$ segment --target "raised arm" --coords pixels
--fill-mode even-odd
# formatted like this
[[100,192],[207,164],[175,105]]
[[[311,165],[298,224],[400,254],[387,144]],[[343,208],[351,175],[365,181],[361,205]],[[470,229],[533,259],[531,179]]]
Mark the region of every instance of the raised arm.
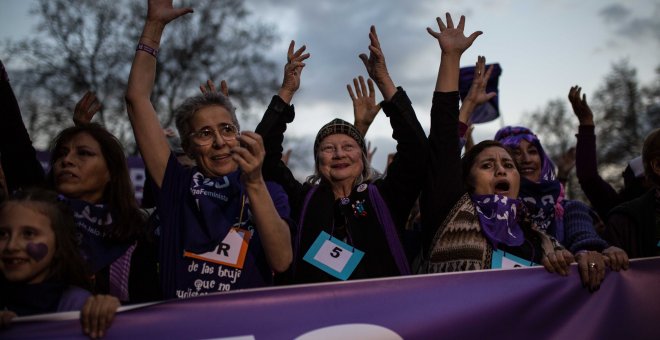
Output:
[[310,53],[304,53],[306,49],[305,45],[295,51],[295,41],[291,40],[287,54],[287,64],[285,64],[283,82],[277,95],[286,103],[289,105],[295,93],[300,86],[301,74],[305,66],[304,60],[310,57]]
[[376,83],[385,101],[390,101],[396,92],[396,87],[390,76],[386,66],[385,59],[378,37],[375,26],[371,25],[369,34],[370,44],[368,48],[370,52],[369,56],[363,53],[358,56],[362,60],[369,75]]
[[45,184],[44,171],[39,162],[36,156],[36,151],[33,146],[30,137],[22,119],[21,112],[3,63],[0,60],[0,147],[1,165],[4,170],[7,188],[8,192],[10,193],[17,189],[32,186]]
[[431,125],[429,137],[430,151],[430,164],[427,176],[427,182],[421,196],[420,205],[423,224],[422,234],[423,242],[423,249],[427,250],[431,241],[442,221],[446,217],[450,210],[465,192],[462,181],[458,128],[458,116],[460,61],[462,54],[482,32],[473,32],[468,38],[463,35],[465,19],[462,15],[459,24],[456,28],[449,13],[446,13],[447,26],[438,16],[437,20],[440,32],[436,32],[427,27],[427,32],[438,41],[441,51],[440,63],[431,112]]
[[388,118],[392,129],[392,138],[396,140],[396,154],[387,169],[387,174],[382,181],[376,181],[379,191],[388,205],[396,226],[400,231],[404,228],[409,212],[419,195],[426,170],[428,158],[428,141],[415,113],[410,100],[402,88],[397,88],[390,75],[386,64],[384,54],[375,27],[371,25],[369,35],[369,56],[363,53],[359,55],[370,77],[377,85],[384,99],[381,103],[383,111]]
[[304,60],[310,57],[310,53],[305,53],[306,47],[304,46],[296,50],[294,41],[291,41],[287,53],[287,62],[284,68],[284,74],[282,84],[278,92],[273,98],[255,132],[262,136],[265,150],[265,156],[263,164],[263,175],[265,179],[274,181],[283,186],[291,202],[297,202],[302,184],[298,182],[282,159],[284,133],[288,124],[293,121],[295,114],[293,107],[290,103],[300,84],[302,71],[305,66]]
[[155,110],[150,100],[151,95],[154,85],[156,70],[156,59],[163,31],[166,25],[173,20],[181,16],[192,12],[192,8],[180,8],[176,9],[172,7],[172,0],[148,0],[148,11],[144,26],[135,55],[129,77],[126,99],[127,109],[137,143],[148,170],[152,176],[157,186],[161,186],[170,152],[170,150]]
[[576,174],[580,184],[587,197],[599,215],[606,216],[609,211],[619,203],[618,196],[616,192],[598,173],[597,165],[595,129],[592,111],[587,102],[586,94],[581,94],[581,89],[578,85],[570,88],[568,97],[574,112],[579,122],[575,155],[575,162]]

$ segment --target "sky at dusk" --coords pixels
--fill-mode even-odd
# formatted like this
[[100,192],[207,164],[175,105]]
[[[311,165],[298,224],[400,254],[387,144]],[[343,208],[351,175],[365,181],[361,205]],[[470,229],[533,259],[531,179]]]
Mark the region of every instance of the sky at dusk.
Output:
[[[502,118],[492,123],[478,125],[475,131],[476,141],[492,137],[501,124],[520,124],[524,122],[524,115],[543,107],[549,100],[566,97],[570,86],[577,84],[582,86],[588,97],[595,92],[614,63],[626,58],[636,70],[641,84],[651,82],[660,59],[660,0],[609,1],[595,0],[570,1],[566,0],[528,1],[524,0],[434,1],[353,0],[347,1],[257,0],[245,2],[252,11],[251,19],[275,25],[279,29],[280,39],[267,53],[273,60],[285,62],[289,40],[306,45],[312,55],[303,71],[301,88],[293,100],[296,107],[296,120],[291,124],[287,134],[312,137],[321,126],[336,116],[352,122],[352,106],[345,87],[357,75],[367,75],[357,54],[367,52],[369,25],[376,25],[390,73],[396,85],[404,88],[410,97],[422,125],[428,131],[430,106],[439,62],[440,50],[436,40],[425,31],[427,25],[437,30],[434,18],[450,11],[456,22],[461,14],[466,16],[466,35],[476,30],[485,32],[462,57],[462,66],[473,65],[478,55],[485,55],[489,63],[498,62],[502,69],[499,86],[499,101]],[[0,40],[24,37],[31,33],[35,22],[27,12],[35,0],[0,0]],[[367,135],[379,148],[373,165],[382,170],[387,153],[394,150],[389,123],[382,112]],[[0,58],[6,58],[0,50]]]

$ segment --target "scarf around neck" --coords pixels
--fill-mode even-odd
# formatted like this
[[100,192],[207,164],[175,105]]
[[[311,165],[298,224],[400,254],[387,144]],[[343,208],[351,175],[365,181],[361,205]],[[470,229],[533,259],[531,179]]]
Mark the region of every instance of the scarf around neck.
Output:
[[110,235],[114,225],[111,210],[106,204],[91,204],[82,200],[70,199],[67,202],[73,211],[77,229],[77,239],[83,259],[90,267],[91,272],[95,273],[109,265],[125,253],[132,243],[118,242],[112,239]]
[[554,236],[559,240],[563,239],[563,220],[564,210],[562,204],[565,196],[563,187],[558,180],[542,180],[537,183],[521,177],[521,185],[519,197],[524,203],[530,213],[530,217],[536,226],[547,233]]
[[189,199],[193,200],[194,209],[186,209],[184,215],[185,226],[183,226],[183,245],[185,250],[195,253],[202,253],[212,251],[224,238],[233,226],[239,222],[241,212],[243,208],[242,224],[248,220],[248,208],[242,204],[243,190],[240,180],[240,169],[225,176],[210,178],[197,171],[193,173],[190,190],[191,195]]
[[471,195],[479,220],[483,233],[490,242],[493,248],[497,249],[498,245],[502,244],[510,246],[519,246],[523,244],[524,240],[523,232],[517,220],[518,214],[522,204],[520,200],[516,199],[512,199],[501,195]]

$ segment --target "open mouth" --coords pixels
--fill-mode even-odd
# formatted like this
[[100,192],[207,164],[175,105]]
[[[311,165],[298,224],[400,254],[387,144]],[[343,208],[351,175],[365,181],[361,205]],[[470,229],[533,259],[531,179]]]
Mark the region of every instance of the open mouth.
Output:
[[349,164],[345,163],[341,163],[339,164],[333,164],[331,167],[331,168],[336,169],[343,169],[349,167]]
[[510,183],[507,181],[500,181],[495,184],[494,190],[496,194],[499,194],[508,192],[510,188]]

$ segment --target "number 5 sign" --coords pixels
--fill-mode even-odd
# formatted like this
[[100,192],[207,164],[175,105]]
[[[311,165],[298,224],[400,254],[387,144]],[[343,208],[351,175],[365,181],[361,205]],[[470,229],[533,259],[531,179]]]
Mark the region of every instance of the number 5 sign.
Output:
[[329,274],[341,280],[347,280],[350,276],[364,255],[363,252],[333,237],[324,231],[322,231],[303,258],[307,262],[315,266]]

